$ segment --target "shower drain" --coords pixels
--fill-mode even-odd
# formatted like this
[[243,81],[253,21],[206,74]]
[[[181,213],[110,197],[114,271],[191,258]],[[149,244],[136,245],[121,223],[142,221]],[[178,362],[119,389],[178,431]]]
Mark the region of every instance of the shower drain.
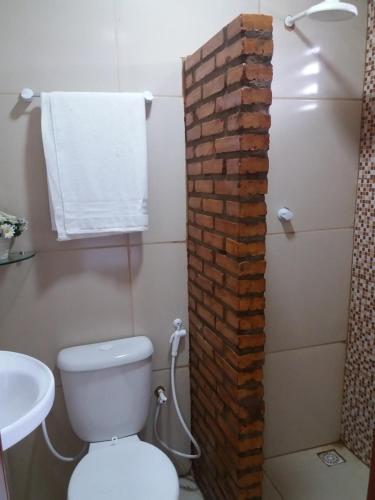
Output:
[[345,463],[345,459],[334,449],[325,451],[316,454],[318,455],[318,456],[322,461],[325,465],[330,466],[338,465],[344,463]]

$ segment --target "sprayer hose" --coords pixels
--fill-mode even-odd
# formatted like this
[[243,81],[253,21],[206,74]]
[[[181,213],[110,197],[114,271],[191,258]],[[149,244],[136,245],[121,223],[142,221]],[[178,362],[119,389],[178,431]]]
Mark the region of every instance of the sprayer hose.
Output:
[[176,393],[175,378],[175,366],[176,358],[172,356],[171,369],[171,386],[173,402],[179,419],[182,426],[185,432],[191,441],[196,450],[196,454],[190,454],[181,452],[176,450],[172,448],[163,441],[160,436],[158,430],[158,423],[160,412],[161,405],[159,404],[156,405],[156,409],[154,417],[154,433],[159,443],[166,449],[177,456],[189,459],[198,459],[201,455],[201,451],[200,447],[198,443],[190,431],[184,419],[179,406]]
[[66,457],[60,454],[54,447],[49,437],[47,429],[45,419],[42,423],[42,429],[44,438],[47,445],[49,449],[54,456],[61,461],[66,462],[72,462],[77,460],[82,456],[85,451],[87,447],[86,444],[79,454],[74,457]]

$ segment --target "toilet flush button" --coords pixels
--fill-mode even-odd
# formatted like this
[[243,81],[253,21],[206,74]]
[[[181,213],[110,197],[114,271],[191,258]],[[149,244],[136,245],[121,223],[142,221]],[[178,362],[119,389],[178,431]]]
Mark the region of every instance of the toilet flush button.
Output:
[[103,344],[98,347],[98,349],[102,351],[106,351],[111,350],[113,346],[110,344]]

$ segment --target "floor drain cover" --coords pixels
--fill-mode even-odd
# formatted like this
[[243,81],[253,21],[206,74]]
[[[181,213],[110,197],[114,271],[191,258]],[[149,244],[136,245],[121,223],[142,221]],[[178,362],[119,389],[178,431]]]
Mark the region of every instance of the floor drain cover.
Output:
[[344,463],[345,463],[345,459],[334,449],[330,450],[329,450],[321,452],[317,454],[318,456],[322,461],[325,465],[330,466],[338,465]]

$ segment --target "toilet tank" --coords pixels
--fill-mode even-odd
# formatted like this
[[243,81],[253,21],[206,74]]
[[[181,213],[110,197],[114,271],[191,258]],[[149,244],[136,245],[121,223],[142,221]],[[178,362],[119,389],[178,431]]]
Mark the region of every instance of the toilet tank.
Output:
[[138,433],[144,427],[148,414],[151,390],[151,364],[153,349],[151,341],[146,337],[133,337],[116,340],[67,348],[60,351],[58,355],[57,364],[61,374],[64,395],[70,421],[73,429],[77,436],[87,442],[107,441],[115,437],[121,438]]

